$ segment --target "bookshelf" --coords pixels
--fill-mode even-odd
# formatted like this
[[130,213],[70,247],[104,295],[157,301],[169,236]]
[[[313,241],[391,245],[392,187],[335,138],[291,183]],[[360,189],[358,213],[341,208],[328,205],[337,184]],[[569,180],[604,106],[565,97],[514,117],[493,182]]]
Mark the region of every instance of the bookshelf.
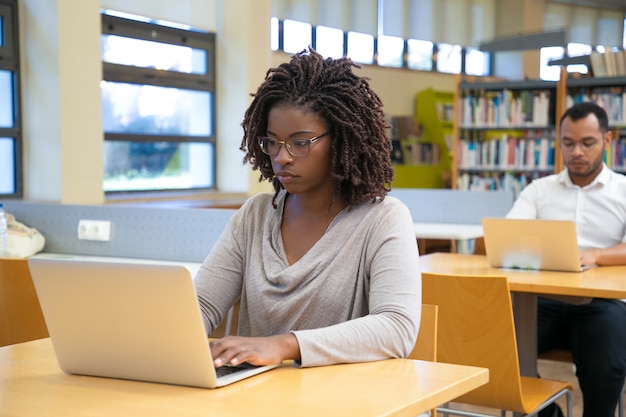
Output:
[[626,76],[613,77],[603,76],[602,77],[568,78],[565,83],[564,99],[566,108],[578,102],[585,101],[591,101],[595,102],[606,110],[609,120],[609,125],[613,133],[613,141],[610,147],[605,151],[605,162],[609,168],[622,173],[626,173]]
[[396,188],[450,188],[450,174],[452,162],[452,157],[454,106],[454,93],[434,90],[429,88],[417,93],[415,99],[415,116],[395,117],[391,119],[392,125],[391,137],[394,144],[393,159],[396,176],[392,186]]
[[455,98],[455,121],[453,125],[454,153],[452,167],[452,188],[463,190],[511,190],[516,196],[532,179],[555,172],[558,168],[555,164],[558,148],[556,119],[558,103],[558,83],[547,81],[487,81],[471,79],[463,79],[459,76],[456,81]]

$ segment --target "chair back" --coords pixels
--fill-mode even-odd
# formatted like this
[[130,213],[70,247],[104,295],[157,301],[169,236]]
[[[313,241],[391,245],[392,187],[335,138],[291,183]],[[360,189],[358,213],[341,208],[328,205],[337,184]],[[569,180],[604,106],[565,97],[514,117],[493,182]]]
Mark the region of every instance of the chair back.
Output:
[[458,398],[453,401],[505,410],[523,410],[522,387],[510,292],[507,279],[503,276],[475,276],[422,273],[422,295],[424,303],[438,305],[438,325],[437,360],[443,362],[489,368],[489,382],[473,391]]
[[438,305],[424,304],[422,306],[420,325],[418,336],[414,347],[408,358],[412,359],[428,361],[437,361],[437,340],[438,318]]

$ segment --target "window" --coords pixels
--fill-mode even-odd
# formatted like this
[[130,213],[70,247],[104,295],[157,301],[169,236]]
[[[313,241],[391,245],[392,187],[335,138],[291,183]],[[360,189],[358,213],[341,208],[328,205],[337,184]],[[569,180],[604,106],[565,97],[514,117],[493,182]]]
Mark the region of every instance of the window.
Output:
[[404,41],[402,38],[391,36],[380,36],[378,39],[378,48],[377,61],[378,65],[391,67],[402,68],[404,64]]
[[437,71],[441,72],[457,74],[461,73],[462,57],[462,48],[458,45],[443,43],[439,43],[437,46],[437,54],[436,65]]
[[292,54],[298,53],[312,44],[312,29],[310,24],[293,20],[286,20],[283,22],[284,40],[284,47],[283,45],[284,52]]
[[19,70],[17,0],[1,0],[0,5],[0,197],[22,197],[22,149],[20,87]]
[[374,64],[374,36],[368,34],[356,32],[348,32],[348,45],[347,55],[355,62],[363,64]]
[[323,26],[318,26],[315,28],[316,34],[316,51],[325,57],[330,57],[336,59],[341,58],[344,54],[344,35],[342,30]]
[[103,64],[102,111],[104,134],[104,192],[206,189],[215,188],[215,142],[215,34],[107,14],[102,14],[101,52]]
[[433,48],[434,46],[432,42],[428,41],[410,39],[407,41],[408,49],[408,56],[407,61],[408,68],[418,70],[432,71],[433,67]]

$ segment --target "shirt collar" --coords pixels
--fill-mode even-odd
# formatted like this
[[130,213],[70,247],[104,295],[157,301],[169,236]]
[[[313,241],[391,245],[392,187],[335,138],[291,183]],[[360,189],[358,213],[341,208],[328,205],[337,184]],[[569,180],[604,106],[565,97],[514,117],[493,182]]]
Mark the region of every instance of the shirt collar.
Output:
[[[594,179],[591,183],[581,188],[586,189],[592,188],[598,185],[606,185],[609,180],[610,176],[610,171],[604,162],[603,167],[601,171]],[[558,179],[559,183],[569,187],[579,187],[572,182],[567,170],[568,169],[563,169],[558,175]]]

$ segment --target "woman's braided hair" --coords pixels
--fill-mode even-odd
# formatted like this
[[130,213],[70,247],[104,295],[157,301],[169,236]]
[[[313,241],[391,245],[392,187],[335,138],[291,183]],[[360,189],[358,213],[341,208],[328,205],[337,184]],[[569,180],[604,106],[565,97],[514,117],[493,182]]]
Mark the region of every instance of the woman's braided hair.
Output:
[[268,70],[264,81],[253,96],[253,100],[246,112],[242,124],[244,134],[240,149],[245,152],[244,162],[249,162],[254,170],[260,170],[259,182],[271,181],[276,192],[274,200],[283,186],[274,176],[270,157],[262,152],[257,137],[266,135],[268,116],[271,109],[278,104],[288,104],[305,111],[311,111],[325,119],[330,126],[333,192],[330,203],[339,199],[351,206],[369,198],[384,197],[389,190],[394,173],[391,161],[391,144],[388,134],[389,123],[384,114],[382,101],[370,87],[367,78],[359,77],[352,72],[352,67],[361,68],[349,58],[326,59],[310,48],[293,56],[289,62]]

